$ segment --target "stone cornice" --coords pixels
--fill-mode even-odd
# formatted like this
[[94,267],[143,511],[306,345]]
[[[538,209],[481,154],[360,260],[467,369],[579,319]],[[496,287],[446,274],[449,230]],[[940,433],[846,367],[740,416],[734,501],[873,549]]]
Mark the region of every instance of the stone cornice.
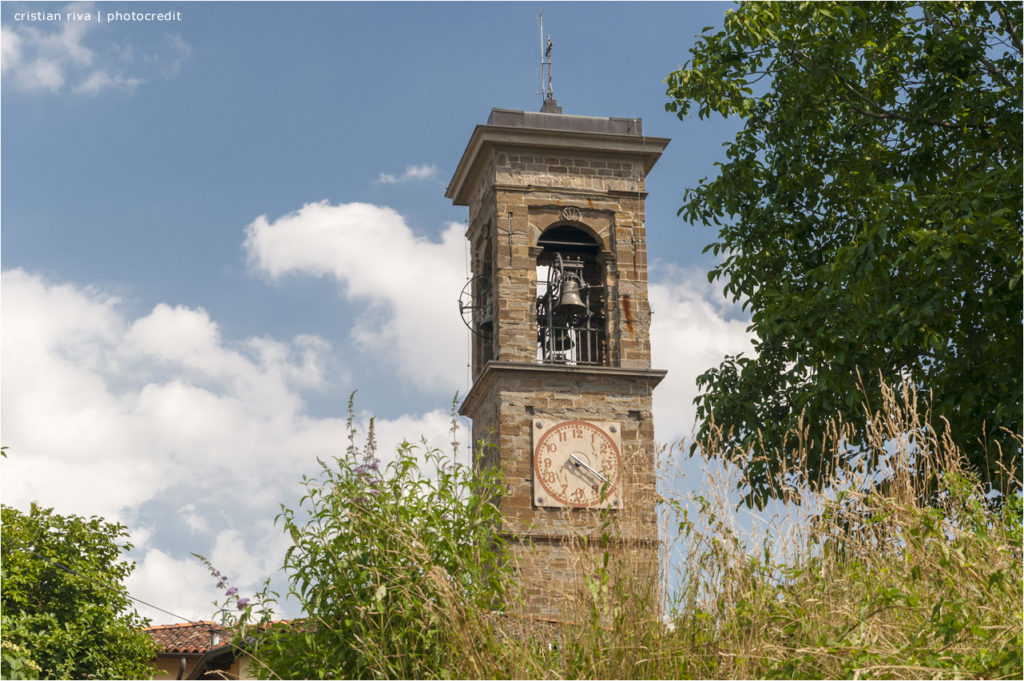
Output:
[[593,152],[608,158],[617,156],[641,158],[646,173],[649,173],[670,141],[668,138],[650,137],[644,135],[497,125],[477,125],[470,139],[445,194],[456,205],[468,205],[470,188],[476,186],[476,175],[480,172],[483,161],[495,147],[512,148],[555,149],[562,151]]
[[611,378],[625,382],[644,383],[652,391],[666,375],[667,370],[623,368],[618,367],[582,366],[502,361],[493,360],[488,362],[477,377],[459,409],[459,413],[464,416],[470,416],[478,402],[500,376],[536,377],[542,380],[545,376],[573,377],[573,380],[582,384],[592,380],[604,380]]
[[516,185],[501,183],[495,183],[492,189],[499,192],[520,193],[543,192],[556,192],[562,195],[574,195],[583,198],[595,197],[599,199],[606,199],[611,197],[620,198],[638,198],[646,199],[648,195],[647,191],[602,190],[572,188],[556,185],[538,185],[534,184]]

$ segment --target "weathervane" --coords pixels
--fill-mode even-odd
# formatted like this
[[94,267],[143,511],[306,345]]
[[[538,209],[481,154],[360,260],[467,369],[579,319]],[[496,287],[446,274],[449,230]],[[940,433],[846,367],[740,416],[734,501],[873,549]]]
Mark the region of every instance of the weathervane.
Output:
[[[553,93],[551,70],[551,57],[553,45],[550,35],[548,35],[545,43],[543,27],[543,16],[541,11],[538,18],[540,26],[540,32],[542,56],[541,65],[541,93],[543,96],[543,101],[554,100]],[[545,68],[547,76],[545,84]]]

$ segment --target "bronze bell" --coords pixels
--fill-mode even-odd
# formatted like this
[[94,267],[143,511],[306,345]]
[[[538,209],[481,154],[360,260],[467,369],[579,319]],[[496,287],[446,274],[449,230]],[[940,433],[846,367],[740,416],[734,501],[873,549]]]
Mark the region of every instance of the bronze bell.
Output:
[[570,278],[566,278],[563,283],[557,304],[554,306],[553,311],[562,314],[585,314],[587,311],[587,307],[583,302],[580,296],[578,284],[575,279]]

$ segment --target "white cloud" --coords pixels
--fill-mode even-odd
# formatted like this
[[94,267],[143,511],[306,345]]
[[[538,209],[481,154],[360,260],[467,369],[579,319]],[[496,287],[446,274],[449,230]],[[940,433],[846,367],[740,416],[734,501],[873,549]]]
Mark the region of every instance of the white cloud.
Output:
[[706,370],[719,364],[726,355],[751,350],[751,335],[745,330],[749,323],[744,319],[737,319],[738,309],[726,301],[718,290],[708,284],[704,272],[697,269],[682,270],[676,267],[659,264],[654,266],[649,291],[652,314],[652,364],[655,368],[668,370],[667,377],[654,393],[655,436],[659,442],[671,444],[691,435],[696,419],[696,411],[692,400],[697,396],[696,377]]
[[378,178],[377,182],[387,184],[395,184],[413,181],[420,181],[432,178],[438,173],[438,168],[434,165],[422,164],[424,165],[408,165],[402,175],[397,175],[385,173],[381,173]]
[[[83,44],[83,39],[94,29],[94,24],[90,21],[78,21],[66,20],[62,22],[53,22],[54,26],[60,27],[59,31],[45,32],[33,27],[33,41],[43,53],[50,54],[67,61],[77,66],[84,67],[92,64],[96,56],[94,52]],[[90,12],[94,9],[91,3],[72,3],[61,10],[65,16],[69,10],[84,13]]]
[[131,92],[144,81],[138,78],[127,77],[119,74],[112,75],[105,70],[100,69],[92,72],[80,83],[73,88],[73,93],[94,96],[105,90],[116,89]]
[[22,57],[21,46],[22,41],[19,35],[7,25],[0,27],[0,72],[5,72],[10,68],[19,63]]
[[[280,568],[285,553],[290,543],[290,536],[283,531],[279,525],[275,526],[273,517],[268,516],[254,521],[251,528],[256,532],[243,532],[233,528],[223,530],[217,534],[209,558],[211,563],[236,585],[255,585]],[[250,538],[254,534],[257,538],[254,543]]]
[[91,97],[109,90],[118,90],[129,93],[148,80],[174,77],[192,51],[179,35],[170,35],[164,45],[150,46],[140,54],[132,44],[105,42],[100,38],[109,30],[107,24],[93,20],[71,20],[67,12],[72,9],[81,16],[95,17],[97,10],[92,3],[73,3],[57,10],[65,20],[60,21],[7,23],[2,30],[2,70],[5,82],[17,90],[29,93],[60,93],[65,91]]
[[208,523],[205,517],[202,513],[198,512],[194,503],[188,503],[181,506],[178,510],[179,517],[193,533],[205,532],[209,531]]
[[[138,568],[128,584],[134,596],[187,617],[209,619],[218,593],[204,567],[188,554],[193,551],[207,555],[241,589],[250,593],[279,567],[286,540],[272,522],[281,502],[295,504],[301,475],[316,473],[315,458],[329,459],[348,443],[344,417],[314,418],[307,414],[303,393],[330,385],[333,348],[319,337],[229,339],[205,309],[160,304],[136,319],[125,316],[119,300],[92,288],[54,284],[20,269],[2,274],[3,345],[2,430],[11,455],[3,464],[3,502],[21,508],[34,501],[63,513],[98,514],[130,526]],[[395,211],[365,204],[332,206],[322,201],[271,223],[260,217],[249,226],[246,245],[254,266],[275,278],[289,273],[335,276],[348,295],[380,313],[357,321],[353,335],[398,361],[406,379],[437,386],[461,378],[466,334],[451,307],[452,293],[462,283],[462,226],[450,225],[438,243],[415,236]],[[703,273],[656,266],[651,286],[653,366],[670,370],[655,394],[656,437],[666,443],[690,434],[696,375],[749,344],[744,322],[732,318],[735,313],[704,280]],[[444,405],[430,412],[375,420],[379,456],[386,459],[400,441],[426,437],[431,445],[450,452],[450,417]],[[469,434],[465,427],[458,433],[465,462]],[[158,622],[175,621],[167,614],[146,610]],[[360,413],[358,421],[364,434],[369,415]]]
[[239,489],[237,498],[259,496],[259,488],[290,458],[276,450],[302,431],[306,421],[299,389],[320,385],[327,379],[318,368],[330,347],[320,339],[301,337],[289,343],[254,338],[230,348],[220,337],[217,326],[204,311],[158,305],[150,315],[130,322],[117,311],[117,301],[87,289],[50,285],[38,277],[16,269],[3,273],[4,436],[14,453],[5,466],[4,499],[30,500],[117,517],[168,487],[186,483],[194,490],[217,491],[237,467],[265,456],[252,490]]
[[[189,553],[204,553],[241,588],[251,592],[280,566],[286,540],[272,522],[281,502],[294,503],[301,475],[316,473],[316,458],[329,459],[348,443],[344,417],[316,419],[306,414],[302,391],[322,388],[333,380],[326,370],[333,348],[321,338],[305,335],[286,341],[257,337],[236,342],[224,338],[218,325],[205,310],[161,304],[139,319],[126,318],[117,299],[90,288],[54,284],[20,269],[2,273],[3,335],[2,432],[11,454],[3,463],[2,492],[4,503],[23,509],[31,500],[65,514],[100,515],[129,525],[139,567],[129,582],[132,595],[187,617],[210,618],[216,593],[207,572]],[[400,441],[426,436],[438,447],[448,446],[448,415],[440,408],[423,415],[406,415],[375,421],[379,453],[385,461]],[[156,622],[174,621],[170,616],[146,609]],[[367,414],[357,420],[365,433]]]
[[380,360],[395,366],[401,379],[422,388],[452,390],[459,385],[466,358],[465,330],[455,309],[455,299],[465,280],[464,226],[449,222],[438,243],[416,235],[397,212],[389,208],[362,203],[332,205],[325,201],[304,205],[300,210],[271,221],[262,215],[246,227],[245,247],[251,267],[276,279],[289,274],[333,277],[341,284],[348,299],[366,302],[368,311],[353,323],[351,335],[360,346],[375,353]]
[[63,86],[65,81],[60,66],[55,62],[43,59],[37,59],[27,64],[16,82],[25,84],[25,90],[46,90],[52,93],[60,90]]
[[157,548],[149,548],[137,562],[136,570],[126,581],[126,586],[132,595],[156,607],[150,607],[141,603],[135,603],[134,607],[142,616],[150,618],[154,623],[171,624],[181,622],[180,617],[192,620],[211,620],[215,609],[213,603],[222,599],[223,594],[216,589],[216,584],[205,566],[192,556],[177,558]]
[[147,56],[149,60],[161,65],[161,75],[165,78],[172,78],[178,75],[183,64],[191,57],[192,49],[190,45],[186,43],[180,34],[167,35],[167,42],[170,48],[166,53],[158,53]]

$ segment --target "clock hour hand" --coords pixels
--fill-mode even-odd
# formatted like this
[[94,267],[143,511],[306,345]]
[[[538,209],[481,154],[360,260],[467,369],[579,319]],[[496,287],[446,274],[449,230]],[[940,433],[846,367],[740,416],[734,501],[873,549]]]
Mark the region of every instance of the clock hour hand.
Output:
[[574,453],[571,453],[568,458],[571,463],[578,468],[582,467],[594,476],[601,480],[605,484],[609,484],[610,482],[606,477],[589,465]]

